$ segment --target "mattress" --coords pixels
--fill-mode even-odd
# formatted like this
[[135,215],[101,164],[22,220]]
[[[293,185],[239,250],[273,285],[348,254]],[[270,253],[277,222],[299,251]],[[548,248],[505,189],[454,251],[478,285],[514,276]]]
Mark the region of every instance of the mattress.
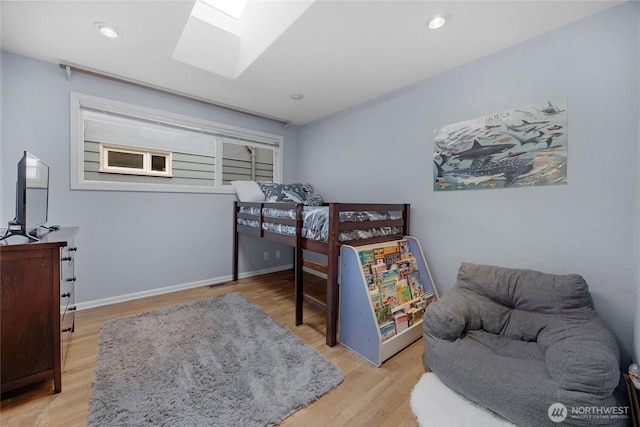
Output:
[[[329,206],[304,206],[302,213],[303,226],[301,232],[303,238],[325,242],[328,241],[329,215]],[[296,231],[294,226],[272,223],[267,218],[283,218],[296,219],[296,210],[271,208],[263,208],[264,219],[262,225],[263,230],[294,236]],[[361,222],[402,219],[402,211],[347,211],[340,213],[340,222]],[[340,232],[339,240],[343,242],[382,236],[403,234],[402,227],[370,227],[363,226],[363,229]],[[257,220],[238,218],[238,224],[256,228],[260,225]],[[242,207],[239,212],[256,216],[260,216],[260,209],[253,207]]]

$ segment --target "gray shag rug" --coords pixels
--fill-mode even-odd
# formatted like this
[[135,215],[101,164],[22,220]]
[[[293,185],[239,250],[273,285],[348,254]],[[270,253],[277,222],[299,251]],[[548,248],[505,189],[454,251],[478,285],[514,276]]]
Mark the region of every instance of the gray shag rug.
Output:
[[88,426],[259,426],[274,425],[342,383],[343,374],[338,367],[239,293],[224,295],[177,305],[109,321],[102,325],[90,406]]

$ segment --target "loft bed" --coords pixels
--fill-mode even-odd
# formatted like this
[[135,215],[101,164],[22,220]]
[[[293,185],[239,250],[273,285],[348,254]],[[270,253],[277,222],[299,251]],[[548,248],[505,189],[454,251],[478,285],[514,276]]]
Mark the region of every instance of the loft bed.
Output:
[[[233,278],[235,282],[238,278],[238,263],[239,233],[282,243],[294,247],[295,297],[295,325],[303,324],[303,301],[308,303],[326,312],[326,344],[332,347],[337,344],[337,327],[339,294],[338,273],[340,246],[346,244],[357,246],[391,240],[398,240],[409,234],[409,226],[410,204],[330,203],[324,203],[319,206],[306,206],[302,203],[270,202],[248,202],[234,201]],[[327,279],[326,292],[326,302],[321,301],[304,292],[303,271],[304,267],[326,274]],[[327,265],[305,258],[303,250],[327,255]]]

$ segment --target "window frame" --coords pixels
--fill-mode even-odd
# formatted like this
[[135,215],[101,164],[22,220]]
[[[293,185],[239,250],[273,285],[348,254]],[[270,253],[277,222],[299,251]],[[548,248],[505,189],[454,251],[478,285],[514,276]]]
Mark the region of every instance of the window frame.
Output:
[[[135,175],[161,177],[172,177],[172,162],[173,152],[169,151],[152,150],[106,143],[100,143],[100,165],[99,172],[103,173]],[[126,167],[110,166],[108,161],[110,152],[142,155],[143,159],[143,164],[142,168],[130,168]],[[165,171],[152,170],[152,156],[156,156],[165,158]]]
[[[222,140],[230,138],[240,142],[246,141],[246,145],[258,145],[274,151],[273,182],[282,182],[283,172],[284,136],[219,123],[169,112],[107,99],[75,92],[70,92],[70,170],[72,190],[135,191],[146,192],[207,193],[234,194],[233,187],[219,180],[218,171],[222,171],[222,157],[217,155],[222,152]],[[85,179],[84,172],[84,111],[102,112],[145,122],[151,122],[198,132],[205,133],[216,139],[215,173],[216,173],[215,185],[211,186],[174,184],[109,181],[101,181]],[[163,151],[144,148],[144,151]],[[125,149],[136,149],[132,145]]]

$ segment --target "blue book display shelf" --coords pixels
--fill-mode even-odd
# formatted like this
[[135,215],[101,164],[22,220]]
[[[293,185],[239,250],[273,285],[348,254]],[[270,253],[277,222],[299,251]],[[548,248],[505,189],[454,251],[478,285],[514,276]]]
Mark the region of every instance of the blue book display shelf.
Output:
[[341,265],[339,327],[339,341],[344,345],[377,366],[415,341],[422,337],[422,320],[425,308],[439,297],[420,244],[416,238],[409,236],[402,239],[361,246],[341,245]]

